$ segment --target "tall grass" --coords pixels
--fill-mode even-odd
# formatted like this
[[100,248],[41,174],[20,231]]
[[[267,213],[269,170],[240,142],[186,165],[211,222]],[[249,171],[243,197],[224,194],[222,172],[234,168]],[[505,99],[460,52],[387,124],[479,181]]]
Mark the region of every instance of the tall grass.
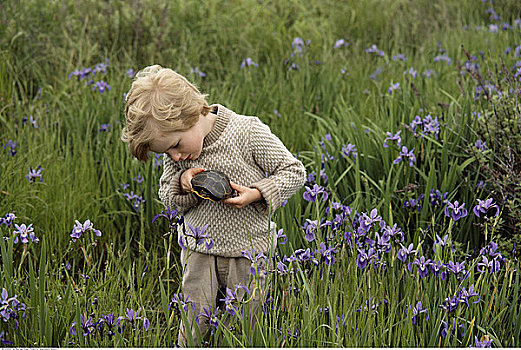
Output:
[[[311,203],[303,199],[304,188],[272,217],[287,236],[287,243],[278,247],[270,279],[269,299],[253,332],[246,318],[232,316],[229,327],[220,327],[208,341],[212,345],[245,346],[468,346],[487,335],[495,346],[520,346],[518,252],[503,244],[500,272],[479,274],[480,248],[501,236],[503,215],[487,223],[472,213],[473,206],[492,195],[483,164],[493,164],[494,147],[477,153],[474,145],[486,118],[501,105],[497,99],[517,103],[517,91],[507,95],[508,83],[500,97],[475,99],[476,77],[466,69],[466,51],[475,57],[484,80],[492,80],[486,72],[498,73],[501,62],[515,74],[519,33],[519,4],[514,0],[491,4],[483,1],[277,1],[81,2],[65,1],[57,2],[8,2],[0,4],[0,144],[17,141],[14,156],[7,145],[0,152],[0,216],[14,212],[17,218],[10,224],[0,224],[1,250],[0,287],[25,305],[27,320],[21,309],[2,325],[3,339],[19,346],[173,346],[182,314],[167,306],[180,286],[179,246],[166,221],[151,219],[164,208],[155,195],[162,168],[153,161],[143,165],[131,157],[120,137],[123,119],[123,96],[132,81],[125,71],[157,63],[174,69],[194,81],[210,98],[243,114],[259,116],[316,177],[306,184],[322,186],[330,198]],[[355,239],[359,215],[374,209],[390,227],[395,224],[404,231],[404,246],[412,242],[417,252],[404,263],[396,258],[401,245],[395,244],[362,269],[357,262],[360,252],[347,238]],[[80,323],[92,316],[92,322],[109,313],[124,317],[126,309],[139,310],[151,323],[146,332],[141,320],[119,332],[116,326],[83,337]],[[341,230],[319,228],[315,234],[336,250],[334,264],[327,263],[331,255],[321,252],[320,239],[309,242],[305,239],[305,220],[334,221],[334,201],[350,207]],[[406,264],[423,256],[443,263],[465,261],[468,279],[456,279],[449,270],[445,281],[431,273],[423,279]],[[469,214],[455,223],[444,215],[445,205],[429,205],[431,189],[447,192],[447,201],[465,203]],[[446,298],[473,284],[481,300],[447,313],[441,307]],[[388,131],[394,134],[401,130],[401,144],[414,151],[417,161],[393,163],[401,149],[391,140],[388,148],[382,147]],[[412,132],[411,121],[428,116],[439,117],[439,135]],[[77,219],[83,224],[88,218],[103,233],[99,238],[90,231],[75,242],[69,237]],[[32,224],[39,242],[14,243],[15,225]],[[80,81],[72,72],[108,62],[107,69]],[[447,236],[455,247],[432,251],[437,237]],[[422,312],[413,325],[412,310],[419,300],[429,312],[429,321]],[[108,82],[111,90],[101,93],[86,82],[90,80]],[[420,209],[403,208],[404,202],[424,194]],[[26,174],[41,165],[43,180],[27,181]],[[459,334],[443,337],[443,320],[450,329],[457,320]],[[308,249],[314,258],[291,259],[297,249]],[[355,144],[358,156],[343,156],[343,145]],[[284,262],[292,272],[278,273],[275,262]],[[259,65],[239,68],[248,56]],[[365,51],[373,45],[384,52],[383,56]],[[453,62],[433,61],[440,54],[451,58]],[[350,45],[334,48],[336,41],[342,38]],[[388,88],[399,81],[400,89],[388,93]],[[436,73],[430,78],[421,74],[431,69]],[[366,235],[375,240],[376,226]],[[293,40],[298,37],[305,43],[299,48]],[[143,201],[128,200],[131,192]],[[417,78],[408,73],[410,67],[418,72]],[[207,76],[203,77],[192,71],[196,67]],[[502,18],[494,20],[491,8]],[[69,330],[75,321],[76,336]],[[402,53],[407,61],[393,58]]]

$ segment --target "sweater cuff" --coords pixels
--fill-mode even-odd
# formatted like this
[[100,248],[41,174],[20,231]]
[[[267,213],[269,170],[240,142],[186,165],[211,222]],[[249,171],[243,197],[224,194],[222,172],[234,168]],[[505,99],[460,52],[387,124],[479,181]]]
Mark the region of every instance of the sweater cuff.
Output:
[[[263,200],[258,202],[253,203],[255,208],[260,212],[264,214],[273,213],[280,205],[280,197],[279,190],[274,181],[273,181],[268,178],[265,178],[251,185],[250,187],[258,189],[262,193]],[[271,205],[271,210],[269,209]]]
[[182,193],[182,190],[180,182],[181,175],[185,172],[184,171],[180,171],[171,179],[170,186],[171,193],[173,194],[172,197],[174,204],[183,209],[197,205],[199,201],[199,197],[193,193]]

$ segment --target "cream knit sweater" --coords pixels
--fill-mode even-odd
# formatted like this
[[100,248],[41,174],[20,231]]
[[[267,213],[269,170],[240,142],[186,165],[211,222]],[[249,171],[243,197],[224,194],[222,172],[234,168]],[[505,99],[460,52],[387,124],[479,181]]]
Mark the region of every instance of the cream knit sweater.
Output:
[[[269,220],[269,213],[273,213],[286,200],[296,193],[304,184],[306,175],[304,165],[292,155],[278,138],[256,117],[239,115],[220,105],[212,105],[219,110],[212,130],[204,139],[202,152],[199,159],[175,162],[165,155],[163,159],[164,169],[160,181],[159,196],[165,206],[177,209],[185,217],[185,222],[199,228],[208,225],[205,233],[214,240],[214,246],[207,252],[213,255],[228,257],[242,257],[241,251],[248,250],[258,253],[271,251],[276,245],[276,225]],[[210,170],[219,170],[228,175],[231,181],[240,185],[259,189],[264,199],[239,209],[221,203],[201,199],[192,193],[181,193],[180,177],[184,170],[198,167]],[[205,245],[196,245],[193,239],[188,238],[188,248],[201,253],[207,253]]]

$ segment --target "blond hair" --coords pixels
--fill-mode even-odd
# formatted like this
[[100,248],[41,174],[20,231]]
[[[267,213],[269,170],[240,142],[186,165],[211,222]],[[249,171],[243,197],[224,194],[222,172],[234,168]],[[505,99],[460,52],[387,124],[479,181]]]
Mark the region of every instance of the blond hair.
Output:
[[145,68],[136,74],[136,76],[126,97],[125,115],[126,123],[121,138],[124,142],[128,143],[129,150],[133,156],[142,161],[148,160],[149,146],[155,126],[162,133],[187,130],[197,123],[200,115],[207,115],[211,110],[203,94],[191,83],[186,78],[170,69],[164,68],[159,65],[154,65]]

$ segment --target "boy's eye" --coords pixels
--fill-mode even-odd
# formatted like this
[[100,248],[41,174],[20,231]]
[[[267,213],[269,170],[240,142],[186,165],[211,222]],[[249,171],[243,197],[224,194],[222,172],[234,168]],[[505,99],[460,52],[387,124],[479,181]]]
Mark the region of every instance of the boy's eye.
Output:
[[174,149],[178,147],[180,143],[180,141],[178,141],[177,144],[172,147],[173,149],[174,147]]

